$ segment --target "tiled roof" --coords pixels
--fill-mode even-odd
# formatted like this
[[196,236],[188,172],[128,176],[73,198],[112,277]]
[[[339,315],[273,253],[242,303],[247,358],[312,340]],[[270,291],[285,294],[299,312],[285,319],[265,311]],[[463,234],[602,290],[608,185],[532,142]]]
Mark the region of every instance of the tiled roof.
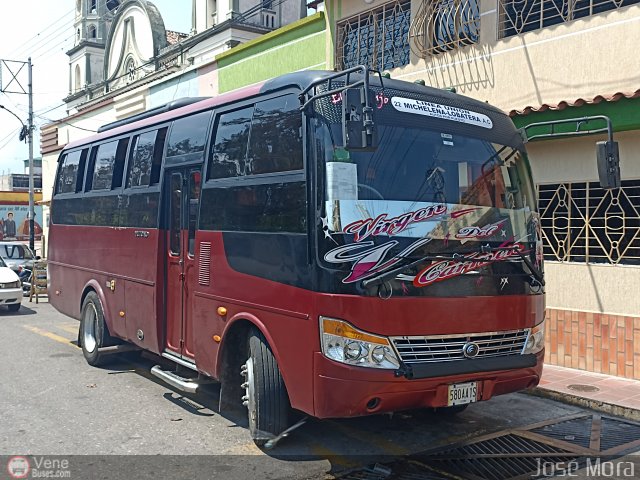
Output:
[[509,112],[509,116],[524,115],[539,112],[543,112],[547,110],[563,110],[568,107],[578,107],[590,104],[598,104],[602,102],[616,102],[624,98],[629,99],[640,98],[640,89],[630,92],[619,92],[609,95],[598,95],[592,98],[579,98],[574,101],[562,101],[556,104],[543,104],[537,107],[529,106],[526,107],[521,110],[514,109]]
[[167,42],[168,40],[169,45],[172,45],[177,43],[188,37],[188,35],[186,34],[174,31],[166,30]]

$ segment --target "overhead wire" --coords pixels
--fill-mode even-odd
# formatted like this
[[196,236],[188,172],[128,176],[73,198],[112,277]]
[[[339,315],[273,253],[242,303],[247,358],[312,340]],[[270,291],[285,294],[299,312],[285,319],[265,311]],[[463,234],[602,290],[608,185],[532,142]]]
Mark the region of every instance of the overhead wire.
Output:
[[21,128],[18,128],[12,131],[0,141],[0,150],[4,149],[13,139],[11,137],[18,134]]
[[[44,44],[36,48],[31,54],[32,62],[61,47],[67,42],[75,37],[76,33],[75,32],[52,45]],[[257,4],[243,12],[231,21],[231,24],[236,24],[243,23],[259,12],[262,8],[262,4]],[[38,112],[42,115],[50,112],[67,104],[64,102],[55,106],[45,106],[45,111]],[[155,58],[150,61],[143,63],[135,68],[136,72],[144,67],[155,63]],[[69,27],[68,23],[56,28],[55,32],[50,33],[47,38],[61,30]],[[96,19],[100,21],[113,12],[107,11]],[[72,10],[61,17],[48,27],[49,28],[74,11]],[[272,7],[279,5],[289,0],[277,0],[273,2]],[[113,81],[127,76],[130,72],[125,73],[111,79]],[[44,50],[40,49],[47,48]]]
[[[73,13],[74,9],[69,10],[63,16],[59,18],[22,44],[10,54],[12,58],[18,58],[24,55],[26,55],[29,50],[34,48],[47,40],[56,33],[60,31],[64,28],[68,28],[67,22],[57,27],[51,32],[45,36],[40,36],[55,26],[59,22],[66,19],[69,15]],[[36,41],[32,44],[30,43],[34,40]]]

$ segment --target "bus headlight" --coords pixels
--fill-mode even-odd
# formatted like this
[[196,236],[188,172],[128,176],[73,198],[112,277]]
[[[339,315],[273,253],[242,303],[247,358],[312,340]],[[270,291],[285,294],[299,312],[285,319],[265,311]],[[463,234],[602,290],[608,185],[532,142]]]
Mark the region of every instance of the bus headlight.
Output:
[[540,352],[544,348],[545,344],[545,321],[544,321],[532,328],[528,337],[527,342],[524,349],[523,354],[534,354]]
[[320,329],[322,352],[328,358],[341,363],[364,367],[386,369],[399,369],[399,361],[387,338],[364,332],[341,320],[324,317],[320,317]]

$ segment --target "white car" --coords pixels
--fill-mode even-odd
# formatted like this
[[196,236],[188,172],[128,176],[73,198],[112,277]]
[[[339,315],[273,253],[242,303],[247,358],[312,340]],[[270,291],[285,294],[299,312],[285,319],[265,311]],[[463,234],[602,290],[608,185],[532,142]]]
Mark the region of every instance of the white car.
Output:
[[16,273],[12,269],[8,267],[4,261],[0,257],[0,305],[7,306],[10,311],[18,311],[20,308],[23,294],[21,281]]

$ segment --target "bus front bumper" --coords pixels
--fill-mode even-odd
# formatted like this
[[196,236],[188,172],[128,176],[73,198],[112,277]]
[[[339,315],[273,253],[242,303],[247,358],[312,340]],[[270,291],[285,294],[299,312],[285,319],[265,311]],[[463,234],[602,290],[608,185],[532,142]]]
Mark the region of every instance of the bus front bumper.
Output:
[[331,361],[318,352],[314,355],[314,415],[319,418],[329,418],[350,417],[422,408],[445,407],[447,403],[449,385],[475,381],[477,385],[477,401],[488,400],[494,396],[518,391],[533,387],[539,383],[542,371],[544,355],[544,350],[534,356],[533,362],[526,362],[531,366],[513,368],[507,367],[490,371],[476,371],[472,373],[456,374],[455,370],[443,376],[428,375],[424,378],[397,377],[393,370],[381,370],[350,366]]

